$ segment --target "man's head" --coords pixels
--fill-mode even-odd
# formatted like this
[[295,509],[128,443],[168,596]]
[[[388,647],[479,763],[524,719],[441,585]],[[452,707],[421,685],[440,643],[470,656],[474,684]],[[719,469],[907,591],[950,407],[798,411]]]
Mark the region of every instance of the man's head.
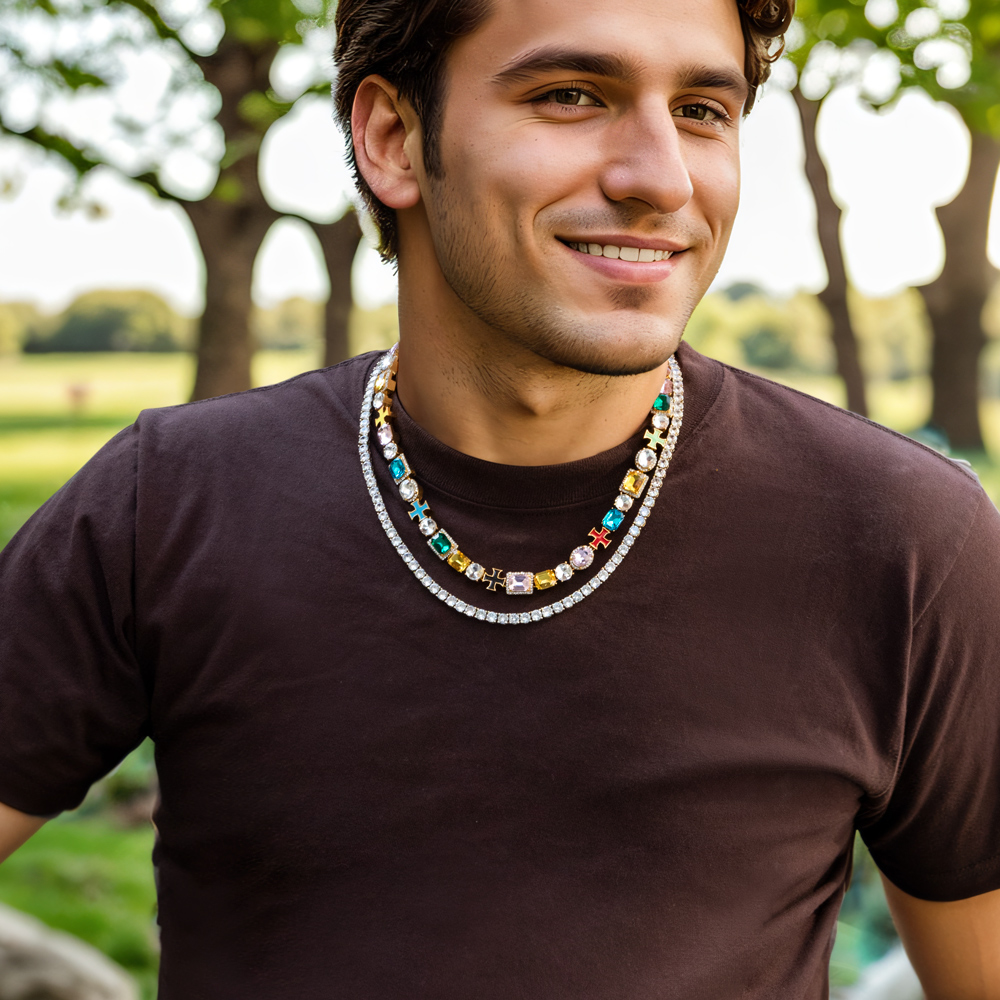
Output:
[[381,233],[383,254],[400,260],[401,278],[418,266],[426,285],[431,258],[449,297],[489,329],[559,365],[595,373],[622,374],[652,370],[675,348],[687,319],[720,265],[738,202],[738,123],[770,69],[769,46],[791,20],[790,0],[404,0],[339,0],[337,114],[351,130],[358,181]]

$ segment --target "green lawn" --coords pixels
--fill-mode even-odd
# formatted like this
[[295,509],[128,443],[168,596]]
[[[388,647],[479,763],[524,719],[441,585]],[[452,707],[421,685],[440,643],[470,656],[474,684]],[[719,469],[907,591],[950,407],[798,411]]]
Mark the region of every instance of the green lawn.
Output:
[[[184,354],[115,354],[39,355],[0,359],[0,546],[4,545],[33,511],[120,429],[130,424],[141,409],[184,402],[192,380],[192,360]],[[154,919],[155,896],[149,859],[153,836],[150,828],[124,829],[114,823],[113,801],[122,788],[142,781],[148,762],[148,747],[137,752],[112,779],[98,787],[81,810],[51,822],[0,869],[0,900],[93,943],[136,975],[147,998],[154,997],[157,956]],[[878,876],[860,848],[855,885],[845,906],[831,969],[831,982],[836,986],[853,982],[862,966],[880,954],[892,938]],[[925,378],[903,382],[880,382],[869,387],[874,419],[907,433],[926,422],[931,391]],[[984,430],[990,452],[968,455],[995,501],[1000,495],[1000,453],[1000,400],[982,403]],[[318,359],[311,350],[261,352],[255,360],[255,384],[270,384],[314,367]],[[843,403],[841,384],[834,378],[791,376],[788,383],[834,403]],[[388,346],[391,322],[381,317],[385,329],[373,325],[355,344],[359,348]],[[85,400],[74,408],[70,395],[73,386],[84,387]]]

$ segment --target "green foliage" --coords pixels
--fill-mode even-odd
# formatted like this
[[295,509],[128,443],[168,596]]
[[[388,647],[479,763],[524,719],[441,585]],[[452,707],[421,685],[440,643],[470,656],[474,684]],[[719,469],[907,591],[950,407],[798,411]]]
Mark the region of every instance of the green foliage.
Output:
[[42,353],[88,351],[173,351],[185,349],[190,340],[190,322],[179,316],[159,297],[152,293],[140,291],[98,291],[79,296],[62,314],[45,323],[37,323],[28,332],[23,345],[25,353]]
[[139,979],[146,996],[152,998],[158,961],[158,947],[155,923],[155,890],[150,859],[154,836],[151,826],[128,830],[116,827],[106,819],[65,814],[48,823],[0,867],[0,902],[37,917],[49,926],[69,932],[98,948]]
[[284,301],[274,308],[266,310],[255,308],[252,318],[252,329],[258,346],[267,349],[284,350],[317,346],[323,334],[323,306],[319,303],[297,297]]

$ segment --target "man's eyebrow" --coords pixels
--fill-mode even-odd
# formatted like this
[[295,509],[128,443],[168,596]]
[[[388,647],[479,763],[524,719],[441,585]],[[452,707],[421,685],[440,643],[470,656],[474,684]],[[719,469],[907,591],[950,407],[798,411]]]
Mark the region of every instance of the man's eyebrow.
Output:
[[494,83],[505,84],[523,82],[537,74],[558,70],[567,70],[583,74],[601,76],[625,83],[631,82],[639,75],[641,68],[637,62],[626,57],[555,47],[550,47],[532,51],[515,59],[493,77]]
[[678,83],[680,89],[700,89],[723,90],[731,92],[741,103],[745,103],[749,95],[749,84],[744,74],[724,68],[705,66],[695,66],[683,73]]

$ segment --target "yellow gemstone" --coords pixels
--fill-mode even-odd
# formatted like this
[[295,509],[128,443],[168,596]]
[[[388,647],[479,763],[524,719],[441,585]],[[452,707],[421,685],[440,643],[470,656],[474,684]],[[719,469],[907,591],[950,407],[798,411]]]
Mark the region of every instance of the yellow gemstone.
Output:
[[536,589],[542,590],[547,589],[555,585],[558,581],[555,571],[550,569],[535,574],[534,579],[534,585]]
[[648,481],[648,476],[639,470],[633,469],[628,472],[624,478],[621,485],[621,491],[626,493],[634,497],[639,497],[643,491]]
[[456,549],[448,558],[447,563],[457,571],[464,573],[471,563],[471,559],[464,555],[461,551]]

